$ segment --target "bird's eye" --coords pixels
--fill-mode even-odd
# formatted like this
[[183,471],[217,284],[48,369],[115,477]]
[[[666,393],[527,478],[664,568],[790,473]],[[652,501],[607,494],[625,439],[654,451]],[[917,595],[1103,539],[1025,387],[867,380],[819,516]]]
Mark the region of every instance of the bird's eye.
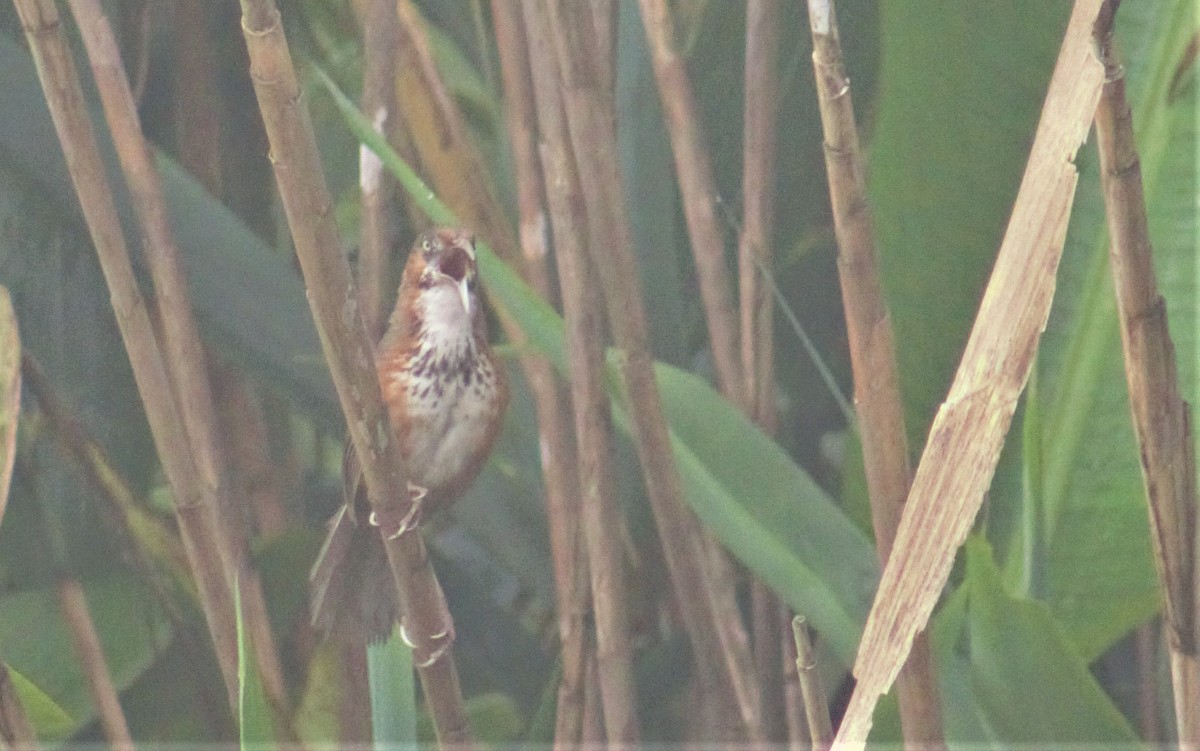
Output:
[[424,254],[427,256],[432,252],[432,245],[431,241],[429,237],[424,237],[421,242],[421,248]]

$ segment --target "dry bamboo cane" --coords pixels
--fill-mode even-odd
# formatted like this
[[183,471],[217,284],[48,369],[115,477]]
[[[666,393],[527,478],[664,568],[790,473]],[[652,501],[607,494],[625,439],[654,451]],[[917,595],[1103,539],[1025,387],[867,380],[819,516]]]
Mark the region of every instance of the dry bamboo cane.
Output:
[[200,595],[201,603],[225,683],[230,707],[237,707],[237,662],[233,599],[220,557],[214,510],[203,502],[202,484],[184,431],[156,335],[132,269],[131,262],[87,112],[72,56],[53,0],[14,0],[31,48],[55,126],[109,289],[116,318],[146,411],[151,432],[170,485],[185,549]]
[[283,672],[267,613],[260,580],[251,563],[245,537],[245,514],[241,503],[235,502],[216,421],[217,415],[203,349],[193,315],[184,269],[169,223],[167,208],[150,149],[141,131],[136,109],[113,34],[97,0],[69,0],[93,71],[109,127],[142,232],[143,250],[156,294],[155,305],[163,326],[163,351],[201,483],[204,502],[216,513],[219,550],[231,585],[240,588],[244,620],[255,645],[255,653],[265,689],[278,727],[295,741]]
[[[584,695],[585,646],[588,642],[586,620],[591,600],[586,546],[581,541],[582,530],[576,441],[569,423],[568,405],[550,366],[543,361],[537,370],[526,371],[530,378],[545,381],[535,388],[556,395],[544,408],[539,401],[539,434],[552,558],[554,564],[559,632],[563,668],[556,709],[555,748],[570,748],[581,741]],[[511,0],[492,0],[492,14],[505,94],[505,111],[518,189],[519,233],[526,274],[532,286],[546,301],[555,299],[549,265],[549,228],[542,171],[544,167],[538,153],[538,114],[522,5]]]
[[925,627],[949,575],[956,551],[965,539],[992,478],[1001,447],[1033,363],[1038,341],[1048,316],[1077,179],[1073,158],[1084,139],[1099,97],[1104,72],[1092,49],[1092,28],[1102,0],[1077,0],[1068,24],[1009,224],[957,373],[946,398],[935,417],[860,644],[854,671],[858,681],[835,741],[835,748],[863,748],[877,701],[892,684],[908,656],[914,636]]
[[1126,98],[1124,72],[1112,46],[1112,25],[1118,3],[1107,0],[1095,27],[1106,76],[1095,120],[1103,190],[1110,237],[1111,269],[1116,289],[1127,384],[1146,491],[1155,559],[1163,592],[1178,736],[1181,747],[1200,748],[1200,613],[1197,562],[1197,503],[1194,448],[1188,406],[1180,395],[1174,348],[1169,332],[1165,301],[1159,292],[1153,266],[1144,192],[1130,108]]
[[[242,0],[243,28],[251,63],[251,74],[271,146],[272,163],[308,291],[308,299],[347,423],[349,435],[362,465],[370,503],[383,531],[399,529],[411,505],[401,462],[377,381],[373,352],[347,262],[336,235],[330,198],[321,169],[311,121],[304,106],[277,8],[271,0]],[[394,536],[383,535],[404,618],[404,631],[414,650],[414,658],[438,739],[443,746],[472,744],[452,649],[454,633],[443,594],[433,572],[419,529]]]
[[[853,108],[850,84],[844,68],[833,0],[809,0],[808,8],[814,48],[813,61],[824,136],[824,151],[838,251],[838,266],[846,318],[860,436],[877,549],[881,564],[886,565],[912,479],[891,324],[881,285],[870,208],[866,197],[865,172]],[[907,662],[899,675],[897,690],[903,736],[907,744],[931,749],[944,747],[938,688],[927,634],[916,634]]]
[[753,667],[738,615],[720,594],[707,560],[708,552],[698,520],[686,506],[655,379],[644,306],[638,285],[631,230],[625,210],[617,157],[612,100],[595,68],[595,29],[587,6],[570,0],[547,0],[542,7],[548,16],[560,74],[570,139],[585,201],[588,229],[587,247],[601,282],[611,330],[620,349],[619,370],[632,408],[633,434],[667,565],[687,631],[700,664],[713,672],[711,690],[717,717],[732,709],[743,726],[736,734],[752,741],[762,737]]
[[619,531],[621,526],[612,456],[610,407],[603,381],[603,311],[586,249],[587,237],[586,221],[582,214],[582,190],[571,152],[557,68],[544,19],[538,15],[537,2],[526,2],[524,6],[530,64],[541,139],[541,160],[554,239],[563,302],[576,441],[579,455],[580,511],[596,626],[596,671],[607,741],[616,744],[636,743],[640,736],[634,699],[631,634]]

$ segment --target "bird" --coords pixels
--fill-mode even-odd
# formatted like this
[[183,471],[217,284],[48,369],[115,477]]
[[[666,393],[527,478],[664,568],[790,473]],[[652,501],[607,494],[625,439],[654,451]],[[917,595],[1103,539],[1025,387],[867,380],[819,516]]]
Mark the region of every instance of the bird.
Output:
[[[481,296],[474,234],[465,229],[441,227],[420,234],[411,248],[398,289],[396,304],[376,351],[376,371],[408,482],[413,511],[389,535],[395,536],[418,526],[422,515],[443,510],[466,492],[482,469],[500,431],[509,393],[505,372],[489,342]],[[310,607],[314,628],[327,634],[339,618],[360,615],[367,637],[374,642],[386,639],[400,615],[393,581],[374,513],[370,512],[359,462],[351,443],[347,439],[343,456],[343,504],[330,521],[328,535],[310,574]]]

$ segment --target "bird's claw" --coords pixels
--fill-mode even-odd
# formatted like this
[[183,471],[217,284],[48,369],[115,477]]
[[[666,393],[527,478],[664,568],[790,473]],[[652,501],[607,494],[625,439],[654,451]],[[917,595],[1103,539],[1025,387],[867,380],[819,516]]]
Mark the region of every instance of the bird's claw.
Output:
[[428,489],[408,482],[408,490],[410,497],[410,505],[409,509],[396,525],[394,531],[389,532],[390,524],[385,526],[385,522],[381,520],[377,511],[372,510],[368,517],[368,522],[371,526],[382,528],[387,540],[396,540],[404,534],[418,528],[420,524],[424,499],[428,494]]

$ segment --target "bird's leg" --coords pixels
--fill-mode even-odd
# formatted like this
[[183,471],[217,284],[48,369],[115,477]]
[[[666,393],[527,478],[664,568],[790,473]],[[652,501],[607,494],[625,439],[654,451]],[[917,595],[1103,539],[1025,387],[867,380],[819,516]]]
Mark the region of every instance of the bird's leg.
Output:
[[410,500],[410,507],[403,517],[394,525],[387,523],[387,520],[381,519],[378,513],[372,509],[367,521],[371,526],[380,528],[383,535],[389,540],[393,540],[410,531],[417,529],[420,525],[424,500],[428,493],[427,489],[409,482],[408,489]]

